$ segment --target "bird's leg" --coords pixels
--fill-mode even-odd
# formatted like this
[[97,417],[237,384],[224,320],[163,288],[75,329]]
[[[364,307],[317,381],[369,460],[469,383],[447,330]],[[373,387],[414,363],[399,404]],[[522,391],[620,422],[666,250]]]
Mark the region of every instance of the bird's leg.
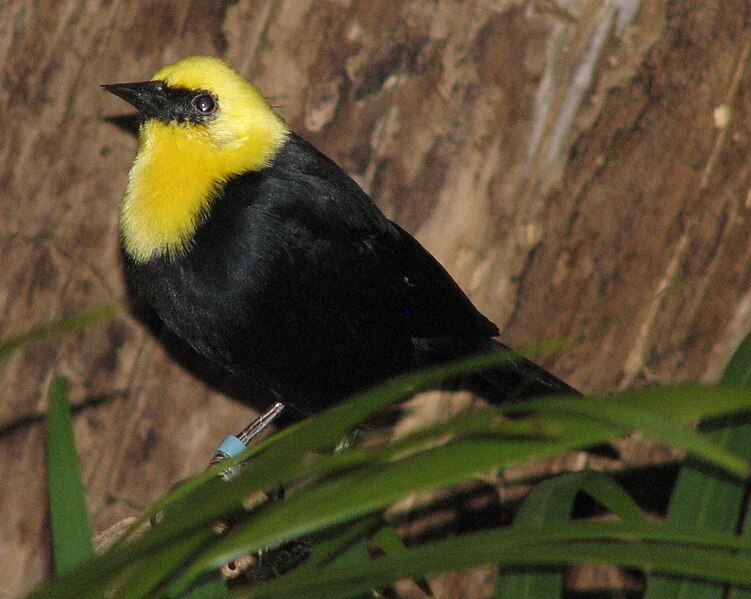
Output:
[[[239,454],[281,414],[285,408],[284,403],[276,402],[237,434],[227,436],[218,447],[210,462],[210,466],[214,465]],[[234,580],[246,576],[248,572],[257,568],[261,558],[261,552],[254,554],[243,555],[223,565],[220,569],[221,574],[225,580]],[[251,504],[255,507],[259,506],[269,500],[269,495],[264,491],[257,491],[252,498],[246,498],[246,507]],[[244,465],[244,462],[240,462],[220,472],[220,477],[224,480],[229,480],[237,475]],[[217,532],[225,532],[231,528],[231,524],[226,522],[220,522],[215,525]]]
[[[236,435],[228,435],[217,449],[210,462],[211,466],[239,454],[249,446],[252,440],[272,424],[285,408],[284,404],[280,402],[275,403]],[[220,472],[220,477],[225,480],[233,478],[242,468],[245,462],[240,462]],[[254,500],[260,505],[270,498],[265,492],[259,492],[258,497],[249,499],[249,501]],[[160,512],[151,517],[151,526],[157,526],[165,515]]]
[[[297,539],[277,546],[264,548],[256,553],[244,555],[223,565],[220,570],[222,577],[234,584],[243,584],[259,580],[270,579],[294,567],[306,559],[310,553],[311,548],[309,539]],[[219,447],[211,461],[211,466],[239,454],[286,409],[283,403],[276,402],[238,434],[228,436]],[[243,501],[246,510],[253,509],[271,500],[279,500],[283,495],[283,487],[272,494],[262,491],[257,492]],[[245,463],[241,462],[222,471],[220,475],[225,481],[235,477]],[[217,530],[224,532],[231,528],[231,524],[223,522],[217,524]]]
[[[277,401],[257,418],[236,435],[230,435],[220,444],[210,462],[210,465],[214,465],[224,460],[239,454],[249,446],[253,439],[263,432],[266,428],[274,422],[285,409],[284,403]],[[221,472],[220,475],[223,479],[228,480],[236,475],[242,467],[244,463],[239,463]]]

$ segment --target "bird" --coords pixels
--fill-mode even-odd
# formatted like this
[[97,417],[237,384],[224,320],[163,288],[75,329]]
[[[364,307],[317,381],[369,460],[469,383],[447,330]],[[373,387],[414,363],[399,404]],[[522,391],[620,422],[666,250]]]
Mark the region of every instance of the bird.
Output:
[[[498,327],[480,312],[443,267],[413,236],[383,214],[376,204],[342,168],[289,128],[257,88],[217,57],[191,56],[159,69],[150,80],[102,85],[139,111],[138,148],[120,206],[120,235],[126,283],[134,299],[152,308],[170,331],[232,375],[250,380],[302,414],[313,414],[394,376],[489,351],[505,351]],[[477,376],[473,381],[491,403],[548,395],[578,393],[547,370],[514,353],[503,364]]]

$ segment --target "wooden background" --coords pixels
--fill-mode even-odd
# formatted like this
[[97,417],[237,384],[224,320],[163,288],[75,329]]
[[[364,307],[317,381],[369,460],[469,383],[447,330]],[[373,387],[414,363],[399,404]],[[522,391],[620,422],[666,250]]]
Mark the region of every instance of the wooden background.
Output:
[[[221,56],[256,83],[291,126],[344,166],[394,219],[412,232],[441,260],[480,308],[501,326],[504,340],[516,346],[563,335],[574,343],[543,363],[581,390],[598,393],[656,382],[713,381],[751,325],[751,193],[749,189],[751,8],[747,0],[350,0],[238,0],[231,2],[165,2],[0,0],[0,338],[124,296],[117,247],[117,206],[135,150],[135,138],[106,119],[127,112],[122,102],[98,89],[101,83],[147,79],[159,66],[197,52]],[[101,530],[161,497],[174,482],[204,468],[216,442],[252,412],[200,382],[172,359],[145,326],[124,315],[85,332],[41,343],[0,364],[0,596],[16,596],[47,576],[50,568],[42,414],[48,380],[54,371],[71,377],[76,404],[75,428],[95,529]],[[445,596],[470,596],[450,592],[452,577],[446,577]]]

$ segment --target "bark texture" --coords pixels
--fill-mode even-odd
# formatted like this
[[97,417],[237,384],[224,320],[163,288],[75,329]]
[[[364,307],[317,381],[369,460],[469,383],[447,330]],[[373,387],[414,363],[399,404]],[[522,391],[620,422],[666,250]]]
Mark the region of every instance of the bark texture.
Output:
[[[0,190],[0,338],[124,296],[117,247],[117,206],[135,150],[135,138],[106,119],[125,112],[122,104],[97,88],[102,83],[147,79],[158,67],[190,54],[220,55],[258,85],[292,127],[344,166],[391,217],[412,232],[438,257],[483,311],[502,327],[504,341],[516,346],[563,335],[573,344],[543,363],[582,391],[602,392],[654,382],[712,381],[751,326],[751,194],[749,190],[751,9],[745,0],[437,0],[326,0],[237,0],[232,2],[16,1],[0,1]],[[0,595],[17,596],[49,574],[42,412],[48,380],[54,371],[70,376],[77,405],[75,426],[95,529],[100,530],[160,498],[174,482],[204,468],[217,440],[248,418],[250,410],[201,383],[172,358],[148,329],[127,315],[102,325],[35,345],[0,364]],[[445,577],[441,591],[446,597],[485,596],[488,576],[475,573],[472,578]]]

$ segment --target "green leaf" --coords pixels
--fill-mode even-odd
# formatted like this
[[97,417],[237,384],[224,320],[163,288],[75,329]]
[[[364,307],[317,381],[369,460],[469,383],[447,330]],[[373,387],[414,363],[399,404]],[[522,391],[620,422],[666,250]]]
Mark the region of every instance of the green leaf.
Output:
[[216,572],[204,580],[195,587],[180,597],[180,599],[213,599],[220,597],[229,596],[226,590],[226,585]]
[[325,568],[332,563],[342,564],[361,557],[367,555],[367,535],[382,523],[381,515],[377,515],[353,521],[329,531],[329,534],[320,535],[315,538],[310,556],[301,566],[291,573],[292,577],[309,569]]
[[517,462],[519,454],[527,450],[529,444],[538,455],[552,455],[559,452],[559,445],[539,443],[507,442],[491,438],[466,439],[391,463],[374,466],[365,473],[359,470],[327,480],[271,506],[261,514],[232,530],[195,564],[199,570],[213,567],[241,555],[245,547],[258,548],[279,543],[346,520],[361,517],[374,512],[410,493],[423,492],[465,480],[473,475]]
[[104,320],[109,320],[116,316],[122,309],[122,303],[118,302],[114,304],[104,305],[91,310],[70,316],[60,320],[35,327],[27,331],[8,338],[0,342],[0,364],[16,351],[23,349],[32,344],[46,339],[53,336],[81,331],[91,325]]
[[[173,517],[135,542],[127,534],[98,560],[96,570],[77,568],[67,576],[60,577],[55,583],[41,588],[35,596],[47,596],[50,588],[56,598],[81,596],[80,588],[85,588],[91,596],[100,596],[109,581],[116,578],[133,563],[148,559],[158,563],[160,553],[176,542],[188,542],[216,520],[236,512],[247,494],[259,489],[271,488],[296,477],[315,474],[309,458],[317,455],[310,452],[321,451],[330,452],[342,436],[359,423],[390,404],[405,397],[418,388],[474,369],[491,367],[509,359],[507,355],[496,353],[462,361],[445,368],[438,368],[397,378],[375,389],[363,393],[347,402],[286,429],[235,457],[215,466],[182,486],[144,513],[130,529],[135,530],[153,514],[181,503],[188,507],[177,517]],[[217,474],[232,464],[254,457],[252,468],[246,468],[227,485],[217,478]],[[354,450],[339,455],[326,457],[334,467],[348,469],[359,454],[365,461],[374,459]],[[311,463],[325,466],[327,462],[322,459]],[[163,572],[166,578],[170,572]]]
[[751,391],[720,387],[710,389],[699,387],[678,387],[674,388],[652,388],[620,394],[601,401],[594,401],[590,398],[553,398],[523,402],[504,409],[508,411],[521,412],[534,411],[538,413],[568,414],[582,417],[620,428],[624,434],[637,429],[650,437],[681,448],[702,461],[716,466],[740,479],[745,479],[749,472],[749,461],[731,453],[710,438],[689,428],[690,424],[701,419],[751,410]]
[[[372,545],[380,549],[386,555],[394,555],[406,550],[407,548],[401,537],[398,534],[395,528],[391,525],[387,524],[374,533],[370,540]],[[427,597],[432,597],[432,592],[429,583],[425,577],[419,577],[413,581]]]
[[611,563],[715,580],[730,580],[751,586],[751,556],[748,552],[734,553],[741,545],[730,535],[716,535],[710,539],[703,539],[697,532],[670,529],[659,524],[646,523],[641,525],[605,522],[564,522],[540,531],[509,529],[478,532],[410,548],[399,554],[337,568],[309,572],[308,576],[292,580],[279,579],[253,588],[252,596],[257,599],[283,596],[287,599],[309,597],[344,598],[376,586],[385,586],[400,578],[449,571],[456,571],[487,563],[497,563],[503,567],[540,567],[547,568],[574,563]]
[[746,337],[735,351],[724,372],[721,378],[720,383],[727,386],[744,387],[748,388],[751,387],[751,333]]
[[[156,513],[166,509],[170,502],[183,501],[190,506],[184,522],[210,521],[217,517],[217,511],[238,505],[250,489],[263,489],[274,488],[297,476],[315,474],[309,463],[301,462],[302,457],[313,452],[330,452],[344,435],[365,420],[394,403],[421,389],[446,379],[476,370],[499,365],[515,354],[493,352],[447,365],[395,378],[380,386],[357,395],[339,405],[282,430],[272,437],[253,446],[244,452],[207,470],[172,493],[170,498],[157,504],[142,515],[132,528],[134,530]],[[253,458],[254,467],[244,469],[221,496],[200,489],[207,484],[221,471],[232,465]],[[356,451],[347,451],[331,459],[324,465],[348,468],[352,460],[372,458]],[[155,544],[162,543],[170,534],[179,534],[182,525],[178,523],[174,528],[161,527],[149,540]],[[591,442],[596,443],[606,437],[599,431]],[[559,452],[571,447],[564,443]]]
[[[571,408],[562,397],[503,406],[451,419],[394,442],[379,440],[335,454],[331,453],[341,436],[378,411],[425,385],[468,368],[498,364],[498,354],[397,379],[289,428],[260,443],[233,460],[254,459],[228,483],[215,477],[233,461],[222,463],[188,483],[150,510],[165,510],[165,521],[142,537],[123,540],[98,559],[40,588],[35,597],[100,597],[104,594],[125,598],[189,589],[225,560],[302,535],[313,536],[324,550],[314,567],[302,566],[271,582],[253,586],[253,596],[301,596],[350,597],[393,582],[397,576],[416,577],[488,563],[517,568],[548,568],[593,559],[716,580],[744,581],[739,564],[747,565],[748,554],[727,558],[741,546],[735,537],[710,532],[641,525],[638,512],[616,488],[595,477],[583,479],[581,486],[620,517],[619,528],[578,528],[567,522],[538,531],[516,526],[490,537],[473,535],[408,549],[373,560],[363,551],[362,538],[373,529],[364,524],[377,520],[385,507],[407,496],[472,478],[479,473],[606,441],[644,424],[654,438],[695,447],[699,456],[718,468],[728,466],[745,473],[747,465],[736,457],[720,450],[692,426],[707,415],[717,417],[749,410],[751,394],[739,390],[704,388],[652,390],[617,395],[602,401],[574,399]],[[289,490],[286,498],[252,513],[242,512],[243,498],[261,489],[275,488],[280,483]],[[231,518],[237,526],[221,537],[209,535],[213,521]],[[515,414],[513,421],[500,417],[504,413]],[[379,570],[391,563],[392,571]]]
[[[179,587],[156,593],[165,580],[165,572],[174,572],[179,571],[190,561],[190,557],[201,547],[215,536],[212,530],[207,529],[189,537],[177,540],[164,548],[159,553],[158,561],[150,556],[144,556],[138,564],[139,568],[134,568],[119,580],[119,591],[111,594],[112,599],[123,599],[129,597],[182,597],[193,592],[197,588]],[[194,581],[198,588],[202,587],[207,581],[205,576]],[[207,592],[205,586],[202,592]],[[214,574],[207,571],[207,575]]]
[[[692,526],[731,533],[737,531],[739,518],[746,502],[745,481],[727,477],[723,473],[708,469],[694,459],[688,459],[679,474],[669,505],[665,522],[677,526]],[[644,599],[722,599],[725,595],[725,585],[721,583],[680,579],[674,577],[652,576],[648,583]],[[726,422],[709,432],[709,437],[719,446],[748,460],[751,456],[751,425],[747,419],[738,422]],[[751,335],[749,335],[735,352],[721,379],[722,385],[748,388],[751,381]],[[750,597],[744,592],[743,597]]]
[[[514,527],[520,534],[528,530],[543,530],[569,521],[578,495],[582,491],[588,494],[610,510],[624,521],[640,524],[644,522],[644,515],[636,504],[617,482],[604,474],[595,472],[575,472],[554,477],[537,485],[523,503],[514,521]],[[498,599],[508,597],[536,599],[540,597],[560,597],[563,589],[563,574],[559,571],[547,571],[533,568],[529,571],[501,574],[496,587],[495,595]]]
[[61,573],[68,572],[78,565],[92,558],[95,554],[92,542],[92,532],[75,447],[66,379],[57,376],[50,385],[47,419],[47,451],[50,515],[53,550],[56,572]]

